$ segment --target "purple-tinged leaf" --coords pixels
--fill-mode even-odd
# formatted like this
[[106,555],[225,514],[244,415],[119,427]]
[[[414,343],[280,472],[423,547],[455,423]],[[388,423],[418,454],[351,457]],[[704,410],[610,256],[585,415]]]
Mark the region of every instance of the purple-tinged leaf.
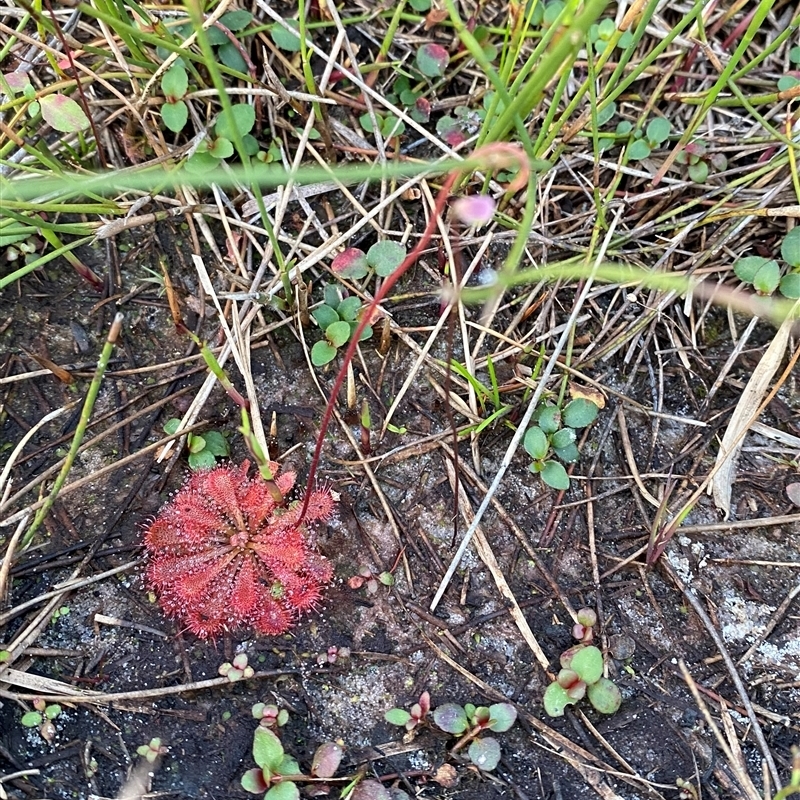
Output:
[[464,708],[456,704],[450,703],[446,703],[436,708],[433,713],[433,718],[436,725],[443,730],[454,735],[459,735],[463,733],[467,730],[468,724],[467,716]]
[[333,777],[337,770],[343,757],[343,750],[341,746],[334,742],[326,742],[319,747],[316,751],[313,758],[311,768],[311,774],[317,777],[326,778]]
[[435,43],[428,43],[421,46],[417,52],[416,59],[416,64],[418,68],[425,76],[433,78],[441,77],[444,73],[449,63],[449,52],[442,46]]
[[367,275],[369,267],[366,254],[358,248],[353,247],[346,249],[335,256],[331,263],[331,268],[333,272],[346,278],[360,279]]
[[40,98],[40,108],[43,119],[57,131],[68,133],[81,131],[86,129],[90,126],[90,122],[83,110],[77,102],[64,95],[52,94]]
[[486,737],[485,738],[477,739],[470,744],[468,751],[468,755],[473,764],[480,769],[484,771],[493,771],[497,766],[501,757],[501,752],[499,744],[493,737]]

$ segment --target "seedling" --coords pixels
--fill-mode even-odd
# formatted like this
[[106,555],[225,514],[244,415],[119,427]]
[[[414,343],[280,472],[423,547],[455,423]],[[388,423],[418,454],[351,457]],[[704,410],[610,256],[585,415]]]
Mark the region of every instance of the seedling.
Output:
[[246,653],[239,653],[234,658],[232,663],[226,661],[219,667],[218,672],[221,676],[225,677],[231,682],[237,682],[243,679],[248,679],[253,677],[254,673],[254,669],[248,665],[248,658]]
[[358,574],[348,579],[348,586],[352,589],[357,590],[365,586],[368,594],[377,594],[380,584],[391,588],[395,582],[394,577],[390,571],[384,571],[378,574],[374,573],[369,566],[364,565],[360,567]]
[[782,258],[790,270],[781,276],[782,270],[777,260],[756,256],[748,256],[738,259],[734,265],[734,272],[742,282],[753,285],[759,295],[771,295],[777,288],[785,298],[800,299],[800,227],[795,227],[784,237],[780,249]]
[[153,764],[159,756],[166,754],[168,752],[168,748],[161,743],[161,739],[157,737],[153,737],[148,744],[142,745],[137,748],[137,754],[145,758],[148,763]]
[[[648,158],[653,150],[657,150],[669,138],[671,125],[668,120],[662,117],[657,117],[649,121],[644,133],[639,128],[633,133],[634,139],[628,146],[627,153],[629,160],[639,161]],[[629,132],[631,123],[622,121],[617,127],[617,133]]]
[[[375,117],[378,123],[381,134],[384,139],[390,139],[394,137],[402,135],[405,131],[405,123],[393,114],[380,114],[375,111]],[[371,117],[367,112],[359,117],[359,121],[363,130],[368,133],[374,133],[375,128]]]
[[[243,73],[247,73],[248,65],[242,53],[242,45],[236,40],[235,35],[245,30],[254,17],[249,11],[241,10],[235,10],[223,14],[217,22],[206,30],[206,36],[219,61],[230,69]],[[175,29],[177,34],[185,39],[195,31],[190,22],[183,22]],[[157,53],[163,59],[167,57],[168,51],[162,48],[158,48]]]
[[289,714],[286,709],[280,709],[275,705],[260,702],[252,706],[251,712],[253,717],[259,721],[259,725],[266,728],[271,728],[282,727],[288,722]]
[[[334,359],[339,348],[348,343],[358,326],[358,318],[361,307],[360,298],[353,296],[343,297],[339,288],[334,284],[327,284],[323,291],[325,301],[311,312],[312,316],[323,332],[325,338],[315,343],[311,350],[311,361],[316,366],[323,366]],[[369,339],[372,335],[372,328],[368,325],[361,333],[359,341]]]
[[40,734],[46,741],[51,742],[55,736],[56,732],[56,728],[53,721],[61,714],[62,709],[59,704],[47,704],[43,698],[38,698],[33,701],[33,705],[35,710],[27,712],[21,717],[20,723],[23,727],[32,728],[38,728]]
[[614,714],[621,704],[621,696],[618,688],[613,682],[603,676],[603,657],[601,651],[591,643],[593,639],[593,628],[598,619],[593,609],[585,608],[577,612],[578,623],[573,627],[573,636],[581,642],[563,652],[560,658],[561,669],[556,680],[547,687],[543,701],[546,713],[552,717],[563,716],[566,705],[572,705],[587,696],[593,707],[602,714]]
[[323,666],[327,664],[331,665],[337,663],[337,661],[349,659],[351,655],[350,647],[342,647],[340,648],[332,644],[325,653],[321,653],[317,656],[316,660],[319,665]]
[[[503,703],[494,704],[488,707],[476,706],[469,703],[463,706],[453,703],[446,703],[433,710],[432,715],[433,722],[438,728],[459,738],[451,750],[451,754],[455,754],[466,747],[469,761],[479,769],[487,772],[496,769],[501,757],[500,745],[494,737],[480,735],[488,731],[504,732],[510,729],[516,721],[517,711],[511,704]],[[398,708],[391,709],[385,713],[386,722],[403,727],[410,732],[420,725],[424,724],[430,709],[430,698],[427,691],[420,696],[418,703],[414,704],[409,711]]]
[[[212,430],[201,434],[188,433],[187,438],[187,445],[189,453],[188,459],[189,467],[194,471],[210,469],[216,466],[217,458],[229,457],[230,452],[229,445],[226,439],[220,432]],[[171,418],[164,426],[164,431],[169,435],[175,434],[181,422],[178,418]]]
[[419,48],[416,55],[416,65],[420,72],[427,77],[432,78],[438,78],[443,76],[449,63],[449,52],[442,46],[435,43],[426,43]]
[[358,248],[348,248],[337,255],[330,264],[333,272],[345,278],[356,280],[360,280],[368,275],[370,268],[374,269],[376,274],[381,277],[387,277],[398,268],[406,256],[406,247],[390,239],[374,243],[366,253]]
[[64,618],[70,614],[70,608],[67,606],[61,606],[52,613],[51,620],[51,624],[55,624],[58,620]]
[[535,416],[537,423],[529,428],[523,440],[525,451],[534,459],[529,469],[540,476],[547,485],[559,490],[567,490],[571,482],[562,462],[569,463],[575,462],[581,457],[577,445],[577,430],[587,427],[597,418],[598,406],[586,398],[578,397],[567,404],[562,411],[556,405],[546,404],[538,408]]
[[241,780],[241,784],[245,791],[255,794],[265,793],[264,800],[299,800],[300,794],[297,782],[309,782],[319,778],[330,778],[336,773],[343,755],[343,748],[335,742],[328,742],[319,747],[313,757],[310,775],[303,774],[297,761],[285,753],[282,743],[273,730],[260,726],[255,731],[253,747],[253,757],[258,766],[245,773]]
[[255,124],[255,107],[245,103],[239,103],[232,106],[229,115],[221,113],[217,119],[209,136],[201,142],[192,156],[186,162],[186,168],[192,172],[199,173],[215,169],[221,160],[227,159],[234,155],[234,142],[237,132],[243,143],[245,152],[250,156],[255,156],[259,151],[259,143],[250,132]]
[[[615,22],[611,19],[607,18],[602,20],[598,23],[592,25],[589,30],[589,37],[595,51],[598,55],[604,52],[611,44],[612,40],[617,32],[617,28]],[[633,42],[633,33],[629,30],[625,30],[621,35],[618,41],[612,46],[626,48]]]
[[704,140],[698,139],[689,143],[676,156],[676,163],[685,166],[690,178],[697,183],[705,183],[712,167],[716,171],[724,171],[727,167],[727,160],[724,154],[719,152],[709,153],[707,145]]

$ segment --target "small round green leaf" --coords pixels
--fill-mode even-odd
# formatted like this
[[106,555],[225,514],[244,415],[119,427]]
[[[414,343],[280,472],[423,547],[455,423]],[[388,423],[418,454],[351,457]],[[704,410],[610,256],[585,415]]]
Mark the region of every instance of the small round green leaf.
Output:
[[224,436],[218,431],[211,431],[205,433],[203,436],[205,440],[205,449],[212,454],[216,456],[223,457],[229,455],[229,448],[228,443]]
[[311,361],[314,366],[323,366],[333,360],[336,355],[336,348],[332,347],[326,340],[320,340],[314,344],[311,350]]
[[613,714],[618,710],[621,704],[621,695],[617,686],[611,681],[605,678],[600,678],[596,683],[589,685],[587,693],[589,700],[594,708],[599,712],[605,714]]
[[593,403],[588,399],[579,397],[573,400],[565,406],[562,416],[563,425],[576,429],[585,428],[595,420],[599,411],[598,406]]
[[541,409],[538,416],[538,424],[542,431],[548,434],[553,434],[561,427],[561,413],[559,408],[555,405],[548,405]]
[[511,704],[507,703],[494,704],[489,707],[490,715],[490,723],[488,727],[495,732],[504,732],[510,729],[514,724],[517,718],[517,711]]
[[796,226],[785,236],[781,245],[781,255],[785,262],[794,268],[800,267],[800,226]]
[[554,447],[554,453],[562,462],[569,463],[577,462],[580,458],[580,453],[576,444],[572,443],[564,447]]
[[249,770],[242,776],[241,781],[242,788],[246,791],[253,794],[262,794],[267,790],[268,786],[264,779],[263,772],[260,768],[254,768]]
[[248,73],[248,66],[238,46],[229,40],[226,40],[217,50],[217,55],[219,59],[223,64],[231,69],[244,74]]
[[231,31],[240,31],[247,27],[253,18],[253,13],[243,10],[235,10],[225,13],[220,19],[220,23]]
[[230,115],[223,110],[218,117],[215,128],[216,135],[232,141],[235,137],[236,131],[242,137],[252,129],[255,123],[255,110],[253,106],[245,103],[240,103],[233,105],[230,109]]
[[43,720],[41,713],[37,711],[31,711],[24,714],[21,718],[20,722],[22,726],[31,728],[40,726],[42,724]]
[[776,261],[771,260],[759,269],[754,278],[753,285],[757,292],[763,295],[769,295],[773,293],[780,283],[780,268]]
[[428,77],[437,78],[443,75],[449,63],[449,52],[442,46],[435,43],[426,43],[418,49],[416,57],[416,64],[421,73]]
[[552,717],[559,717],[564,715],[564,710],[566,706],[576,703],[576,699],[569,696],[566,689],[562,688],[557,682],[553,682],[547,688],[544,695],[543,702],[546,713]]
[[234,153],[234,148],[232,142],[224,137],[220,137],[209,144],[208,154],[219,160],[231,157]]
[[268,792],[264,795],[264,800],[299,800],[300,794],[298,787],[293,781],[283,781],[270,788]]
[[411,720],[411,715],[405,710],[398,708],[393,708],[386,712],[384,716],[385,720],[391,724],[398,726],[405,726],[406,723]]
[[544,459],[549,449],[549,442],[544,432],[537,426],[532,426],[526,433],[523,442],[524,447],[527,453],[534,459],[538,461]]
[[603,657],[601,651],[593,645],[589,645],[578,650],[572,658],[570,664],[569,668],[576,673],[586,684],[590,685],[598,681],[602,675],[603,665]]
[[80,105],[74,100],[64,95],[52,94],[39,98],[40,108],[43,119],[57,131],[66,133],[82,131],[90,127],[90,122]]
[[355,320],[361,307],[361,299],[356,296],[349,296],[341,301],[337,309],[337,313],[340,318],[348,322],[351,322]]
[[565,448],[572,444],[574,444],[576,440],[576,434],[574,429],[566,427],[555,432],[551,438],[551,445],[556,450]]
[[180,424],[180,419],[176,418],[171,418],[164,424],[163,429],[166,434],[169,435],[176,433]]
[[500,762],[501,754],[500,746],[496,739],[489,737],[485,737],[474,740],[470,745],[468,749],[468,755],[471,761],[475,766],[484,771],[491,771],[495,769]]
[[780,286],[780,291],[783,296],[790,299],[800,299],[800,274],[796,273],[789,273],[781,279]]
[[205,440],[203,436],[196,434],[190,434],[188,438],[188,448],[190,453],[200,453],[205,447]]
[[218,164],[217,159],[207,152],[202,152],[198,151],[191,156],[186,162],[186,167],[187,171],[193,174],[204,174],[217,168]]
[[612,101],[597,112],[597,123],[599,127],[610,121],[616,113],[616,104]]
[[436,708],[433,712],[433,718],[436,725],[444,731],[455,735],[459,735],[466,731],[468,727],[468,719],[463,707],[452,703],[446,703]]
[[268,769],[272,772],[276,772],[283,759],[284,751],[282,744],[276,735],[271,731],[266,728],[259,727],[254,734],[253,751],[253,756],[256,763],[259,767]]
[[366,255],[360,248],[350,247],[335,256],[331,263],[331,267],[332,271],[344,277],[359,280],[367,275],[369,266]]
[[332,324],[340,320],[339,313],[328,305],[326,304],[318,307],[312,311],[311,315],[323,331],[327,329]]
[[165,103],[161,108],[161,115],[165,125],[172,132],[177,133],[181,131],[185,126],[188,119],[188,108],[186,104],[183,100],[179,100],[173,103]]
[[668,120],[662,117],[657,117],[649,121],[646,130],[646,138],[651,145],[659,145],[668,139],[670,132],[670,124]]
[[739,279],[746,283],[753,283],[756,275],[763,265],[768,263],[769,259],[757,256],[747,256],[737,260],[734,266],[734,272]]
[[796,77],[792,75],[784,75],[777,81],[777,87],[779,91],[788,91],[796,86],[800,85],[800,80]]
[[540,474],[544,482],[551,487],[558,490],[567,490],[569,487],[569,478],[563,465],[555,461],[549,461],[545,463]]
[[628,158],[631,160],[642,160],[649,157],[651,152],[649,145],[645,141],[640,139],[631,143],[628,148]]
[[[299,36],[298,34],[287,29],[278,22],[269,27],[271,37],[277,47],[288,52],[299,52],[301,48]],[[297,23],[293,20],[287,20],[290,27],[297,31],[298,27]]]
[[340,320],[328,326],[325,330],[325,336],[332,346],[337,348],[342,346],[349,340],[351,332],[350,325],[347,321]]
[[389,275],[402,264],[406,256],[406,248],[398,243],[390,240],[386,240],[372,245],[367,253],[367,260],[369,265],[373,267],[379,276],[384,277]]
[[214,455],[205,449],[197,453],[190,453],[188,459],[189,467],[194,471],[210,469],[216,466],[216,459]]
[[696,183],[705,183],[709,174],[709,165],[704,161],[698,161],[697,163],[689,165],[687,171],[690,178]]
[[161,81],[161,88],[167,98],[173,100],[177,100],[183,97],[186,93],[188,89],[188,75],[184,66],[180,63],[174,63],[163,75]]

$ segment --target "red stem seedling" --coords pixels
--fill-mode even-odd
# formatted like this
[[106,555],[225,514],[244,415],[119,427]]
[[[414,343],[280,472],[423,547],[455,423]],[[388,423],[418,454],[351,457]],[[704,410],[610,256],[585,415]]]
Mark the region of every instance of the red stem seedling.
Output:
[[[306,489],[300,512],[300,521],[305,517],[310,499],[314,491],[314,481],[319,464],[325,436],[332,418],[337,398],[346,377],[348,368],[355,354],[362,333],[372,319],[379,305],[387,297],[390,290],[413,264],[427,247],[455,183],[465,169],[472,169],[462,166],[448,174],[437,196],[433,211],[419,240],[403,261],[385,280],[363,313],[357,327],[351,337],[340,368],[333,385],[323,416],[309,471]],[[507,143],[492,143],[476,150],[470,162],[484,161],[485,167],[491,169],[506,168],[513,165],[519,165],[518,174],[506,189],[513,193],[527,185],[530,173],[530,164],[527,156],[520,147]]]

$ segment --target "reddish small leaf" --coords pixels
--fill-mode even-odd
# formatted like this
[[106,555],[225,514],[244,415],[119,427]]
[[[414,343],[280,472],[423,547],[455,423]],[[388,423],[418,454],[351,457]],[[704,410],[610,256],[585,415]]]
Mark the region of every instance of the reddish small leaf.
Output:
[[428,43],[421,46],[417,52],[416,59],[416,64],[418,68],[425,76],[435,78],[441,77],[444,73],[449,63],[449,52],[442,46],[435,43]]
[[800,506],[800,483],[794,482],[796,483],[791,483],[786,486],[786,494],[789,500],[796,506]]
[[352,247],[346,249],[334,257],[331,263],[331,267],[332,271],[344,277],[358,279],[365,277],[368,272],[368,264],[366,254],[358,248]]
[[56,130],[65,133],[82,131],[89,127],[90,123],[84,112],[77,102],[64,95],[53,94],[44,96],[39,100],[43,119]]

